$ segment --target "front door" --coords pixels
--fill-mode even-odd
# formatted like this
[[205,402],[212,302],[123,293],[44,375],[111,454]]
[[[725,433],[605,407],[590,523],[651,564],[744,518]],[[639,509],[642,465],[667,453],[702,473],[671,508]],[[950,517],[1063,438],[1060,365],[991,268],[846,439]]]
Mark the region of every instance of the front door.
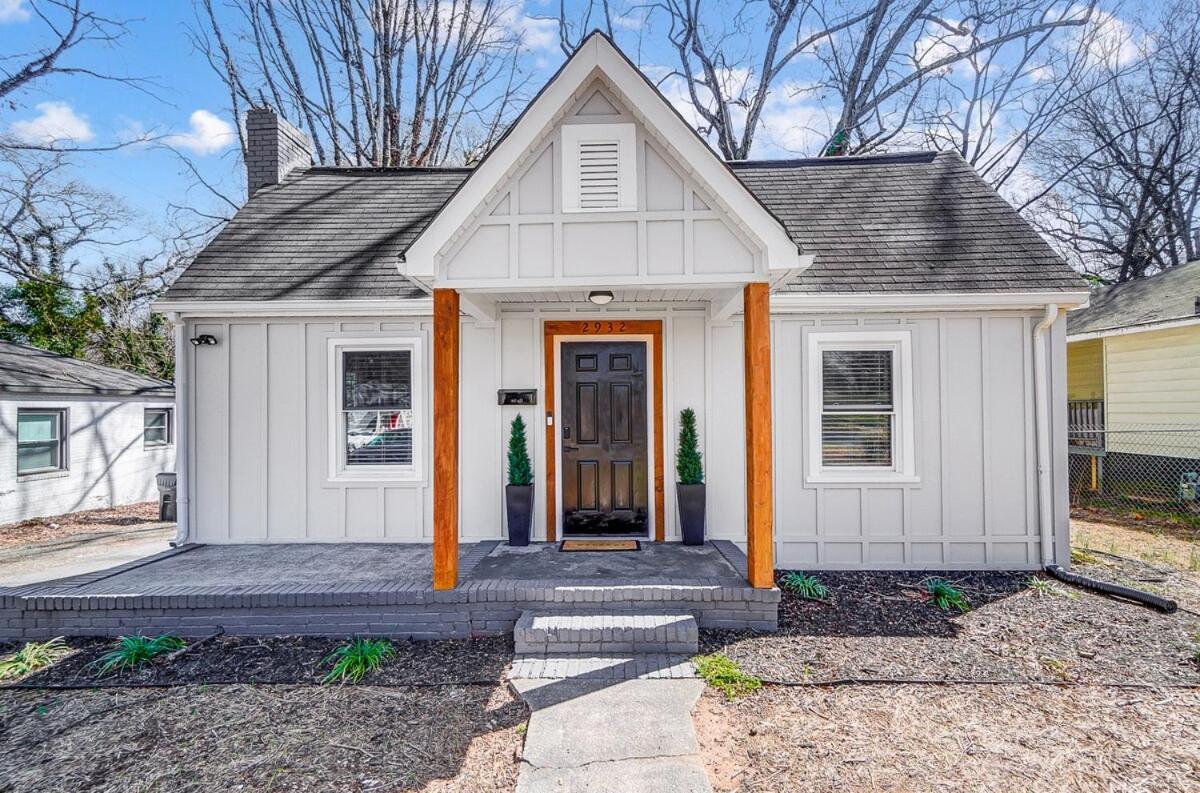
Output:
[[562,414],[563,536],[646,534],[648,526],[647,360],[645,342],[606,341],[602,342],[565,342],[561,344]]

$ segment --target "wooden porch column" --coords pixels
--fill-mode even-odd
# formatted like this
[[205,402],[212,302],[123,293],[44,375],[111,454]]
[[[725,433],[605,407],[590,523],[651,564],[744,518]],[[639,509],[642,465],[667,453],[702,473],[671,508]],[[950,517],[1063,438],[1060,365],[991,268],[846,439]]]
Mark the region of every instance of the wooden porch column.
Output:
[[459,498],[458,492],[460,347],[460,296],[454,289],[433,289],[433,296],[433,532],[433,585],[436,590],[454,589],[457,583],[458,561]]
[[755,588],[769,588],[773,586],[773,478],[770,323],[769,308],[769,285],[764,282],[745,285],[743,302],[744,320],[744,367],[746,442],[746,476],[748,582]]

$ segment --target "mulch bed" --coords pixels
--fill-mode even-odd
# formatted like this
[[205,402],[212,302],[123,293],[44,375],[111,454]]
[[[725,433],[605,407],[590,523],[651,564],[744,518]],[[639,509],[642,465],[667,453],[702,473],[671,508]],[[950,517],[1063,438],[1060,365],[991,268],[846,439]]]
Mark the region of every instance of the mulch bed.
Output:
[[[770,680],[807,681],[859,678],[1115,683],[1200,684],[1200,667],[1192,657],[1200,630],[1200,616],[1182,611],[1171,616],[1062,585],[1057,594],[1040,595],[1026,587],[1029,573],[925,572],[822,572],[817,575],[830,589],[829,603],[807,602],[785,591],[780,609],[780,630],[775,634],[717,631],[701,632],[702,652],[724,652],[751,673]],[[929,575],[941,575],[963,590],[973,607],[967,614],[942,611],[924,598],[917,585]],[[1115,577],[1112,568],[1078,566],[1076,571],[1096,577]],[[1139,563],[1131,562],[1121,575],[1130,576]]]
[[[126,686],[245,683],[254,684],[316,684],[330,669],[323,661],[343,640],[308,637],[283,637],[258,638],[223,636],[192,640],[185,650],[163,657],[135,670],[100,677],[93,663],[113,646],[113,639],[92,638],[67,640],[76,653],[58,663],[19,682],[24,687],[55,685],[87,685]],[[464,684],[499,682],[512,656],[511,638],[497,638],[455,641],[393,642],[397,654],[385,667],[365,678],[364,683],[393,686],[451,683]],[[0,648],[0,653],[11,651],[11,647]]]
[[0,548],[14,547],[56,540],[81,534],[106,532],[114,529],[159,522],[158,504],[154,501],[135,504],[109,508],[83,511],[57,516],[37,518],[15,523],[0,525]]

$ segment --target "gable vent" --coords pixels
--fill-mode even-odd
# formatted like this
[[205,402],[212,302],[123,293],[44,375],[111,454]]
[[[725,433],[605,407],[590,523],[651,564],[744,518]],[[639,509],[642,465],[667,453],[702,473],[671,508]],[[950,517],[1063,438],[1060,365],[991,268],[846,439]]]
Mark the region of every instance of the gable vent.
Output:
[[620,145],[618,141],[581,141],[579,145],[578,163],[579,167],[579,205],[581,209],[611,209],[618,208],[620,204]]
[[637,209],[636,132],[633,124],[574,124],[562,126],[562,199],[564,212],[633,211]]

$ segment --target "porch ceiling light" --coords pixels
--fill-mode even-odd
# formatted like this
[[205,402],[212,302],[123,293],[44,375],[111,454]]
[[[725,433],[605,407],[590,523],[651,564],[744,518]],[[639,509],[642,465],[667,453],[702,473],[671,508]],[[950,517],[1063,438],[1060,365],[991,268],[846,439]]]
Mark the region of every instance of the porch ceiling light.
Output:
[[603,306],[612,302],[614,298],[612,291],[602,290],[594,290],[588,293],[588,300],[594,304]]

